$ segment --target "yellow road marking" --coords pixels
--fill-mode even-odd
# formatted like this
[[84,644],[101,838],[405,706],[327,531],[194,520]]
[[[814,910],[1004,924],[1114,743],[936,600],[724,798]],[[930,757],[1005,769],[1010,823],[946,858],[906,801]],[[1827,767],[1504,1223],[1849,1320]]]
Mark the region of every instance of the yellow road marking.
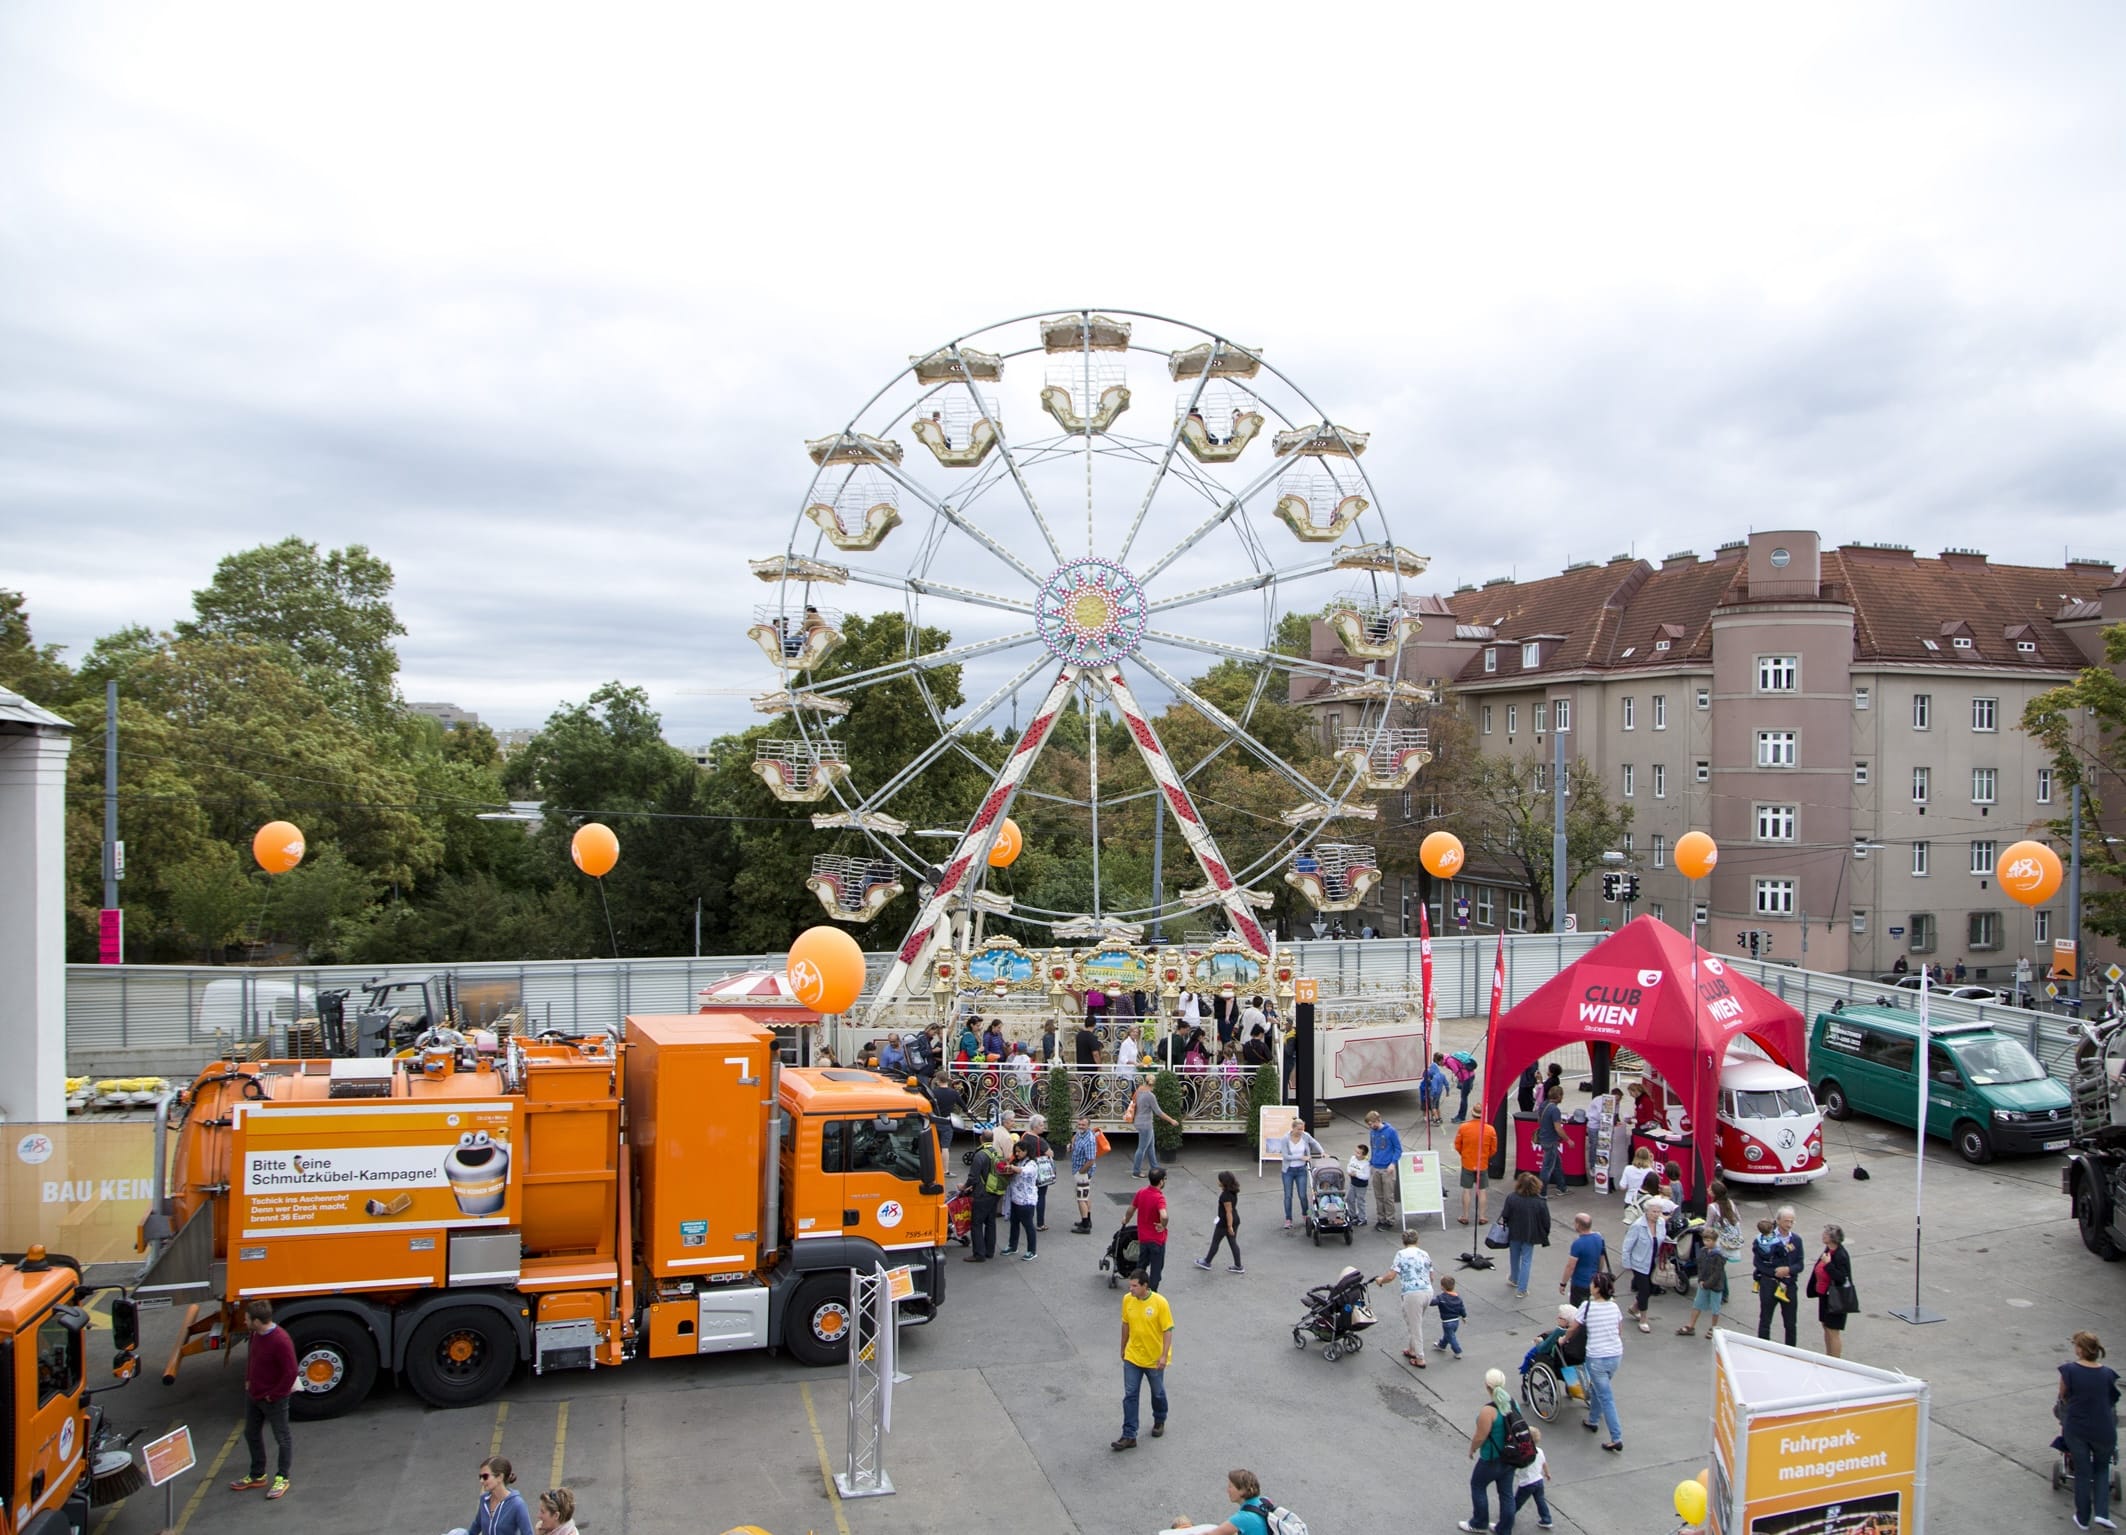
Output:
[[95,1526],[92,1535],[103,1535],[116,1518],[125,1500],[121,1499],[117,1504],[112,1505]]
[[570,1402],[563,1400],[558,1407],[558,1417],[548,1487],[557,1488],[563,1485],[563,1473]]
[[505,1428],[509,1412],[509,1405],[506,1401],[499,1404],[490,1446],[490,1456],[499,1455],[502,1446]]
[[838,1535],[851,1535],[850,1527],[843,1512],[841,1500],[832,1473],[828,1452],[818,1423],[809,1385],[801,1382],[800,1392],[811,1433],[814,1440],[827,1497],[829,1501]]
[[210,1489],[218,1479],[226,1462],[240,1439],[242,1432],[242,1423],[240,1419],[232,1428],[221,1449],[198,1484],[172,1530],[171,1535],[181,1535],[198,1510]]

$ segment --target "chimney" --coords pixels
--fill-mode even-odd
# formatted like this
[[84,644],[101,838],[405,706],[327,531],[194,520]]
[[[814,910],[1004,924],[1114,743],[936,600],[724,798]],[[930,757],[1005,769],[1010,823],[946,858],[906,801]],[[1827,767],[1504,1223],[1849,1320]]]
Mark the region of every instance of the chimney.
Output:
[[1748,542],[1748,590],[1751,600],[1782,599],[1816,599],[1820,593],[1820,535],[1810,530],[1752,532]]
[[1941,551],[1940,560],[1945,566],[1962,570],[1985,569],[1989,560],[1983,552],[1964,548],[1949,548]]

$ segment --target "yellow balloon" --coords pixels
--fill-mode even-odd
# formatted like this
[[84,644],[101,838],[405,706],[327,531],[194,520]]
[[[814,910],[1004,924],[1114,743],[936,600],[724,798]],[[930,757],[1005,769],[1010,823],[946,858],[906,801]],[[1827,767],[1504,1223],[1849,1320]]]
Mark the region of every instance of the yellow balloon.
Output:
[[619,845],[615,834],[603,824],[592,822],[580,827],[571,839],[571,857],[580,870],[593,877],[602,878],[617,865]]
[[854,938],[841,929],[823,925],[807,929],[793,943],[786,960],[787,974],[797,999],[806,1007],[823,1014],[843,1014],[860,997],[865,979],[864,954]]
[[262,869],[270,875],[280,875],[291,871],[302,861],[306,850],[303,835],[297,827],[285,821],[273,821],[264,825],[255,833],[252,845],[254,856]]
[[1708,876],[1717,864],[1718,850],[1713,838],[1701,831],[1691,831],[1678,838],[1673,850],[1675,865],[1687,879],[1694,880]]
[[1465,851],[1461,840],[1451,832],[1435,831],[1424,837],[1419,850],[1421,865],[1437,878],[1450,878],[1462,869],[1465,859]]
[[1708,1511],[1707,1490],[1696,1479],[1679,1482],[1674,1489],[1673,1504],[1676,1513],[1687,1524],[1694,1525],[1703,1524]]
[[2023,840],[2012,844],[2001,853],[1997,861],[1995,872],[2003,890],[2019,903],[2032,907],[2042,904],[2056,894],[2063,882],[2064,868],[2056,852],[2042,842]]
[[988,854],[988,862],[993,868],[1008,868],[1022,852],[1023,840],[1020,828],[1012,818],[1006,817],[1001,823],[995,840]]

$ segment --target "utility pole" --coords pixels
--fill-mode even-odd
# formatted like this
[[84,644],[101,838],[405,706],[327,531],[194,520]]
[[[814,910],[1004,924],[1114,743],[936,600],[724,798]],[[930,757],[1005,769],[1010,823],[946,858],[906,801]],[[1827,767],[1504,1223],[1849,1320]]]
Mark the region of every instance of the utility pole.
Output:
[[99,930],[99,963],[123,964],[123,916],[119,905],[118,884],[123,875],[123,847],[118,838],[118,683],[114,678],[106,682],[105,777],[103,869],[103,902]]
[[2067,885],[2067,935],[2072,945],[2076,976],[2069,984],[2068,998],[2070,1006],[2078,1017],[2081,997],[2081,890],[2082,808],[2083,790],[2080,782],[2076,782],[2071,788],[2071,819],[2070,856]]
[[1566,875],[1567,863],[1565,756],[1564,730],[1553,729],[1553,806],[1552,933],[1564,932],[1567,907]]

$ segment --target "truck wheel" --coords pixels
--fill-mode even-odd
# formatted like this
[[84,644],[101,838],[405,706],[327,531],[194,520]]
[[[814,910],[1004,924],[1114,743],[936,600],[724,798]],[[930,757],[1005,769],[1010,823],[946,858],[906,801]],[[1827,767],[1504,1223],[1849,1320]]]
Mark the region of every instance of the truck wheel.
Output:
[[849,1335],[853,1327],[846,1277],[819,1274],[800,1285],[790,1304],[785,1331],[785,1347],[799,1362],[809,1366],[825,1366],[846,1363]]
[[337,1417],[364,1401],[374,1385],[379,1363],[375,1343],[367,1327],[356,1319],[340,1315],[322,1314],[298,1317],[287,1325],[296,1358],[297,1388],[289,1406],[292,1418],[318,1420]]
[[2073,1207],[2082,1242],[2088,1250],[2107,1262],[2119,1259],[2122,1252],[2111,1236],[2104,1219],[2093,1176],[2085,1168],[2076,1179]]
[[1852,1114],[1851,1106],[1840,1084],[1834,1079],[1827,1079],[1819,1085],[1816,1094],[1819,1106],[1826,1118],[1839,1121],[1847,1120]]
[[1951,1139],[1959,1155],[1972,1164],[1990,1163],[1994,1155],[1992,1143],[1986,1130],[1974,1121],[1964,1120],[1956,1123],[1951,1132]]
[[426,1318],[416,1328],[408,1344],[404,1369],[409,1386],[425,1401],[436,1408],[474,1405],[496,1395],[510,1379],[517,1362],[517,1345],[508,1320],[499,1313],[481,1306],[443,1310]]

